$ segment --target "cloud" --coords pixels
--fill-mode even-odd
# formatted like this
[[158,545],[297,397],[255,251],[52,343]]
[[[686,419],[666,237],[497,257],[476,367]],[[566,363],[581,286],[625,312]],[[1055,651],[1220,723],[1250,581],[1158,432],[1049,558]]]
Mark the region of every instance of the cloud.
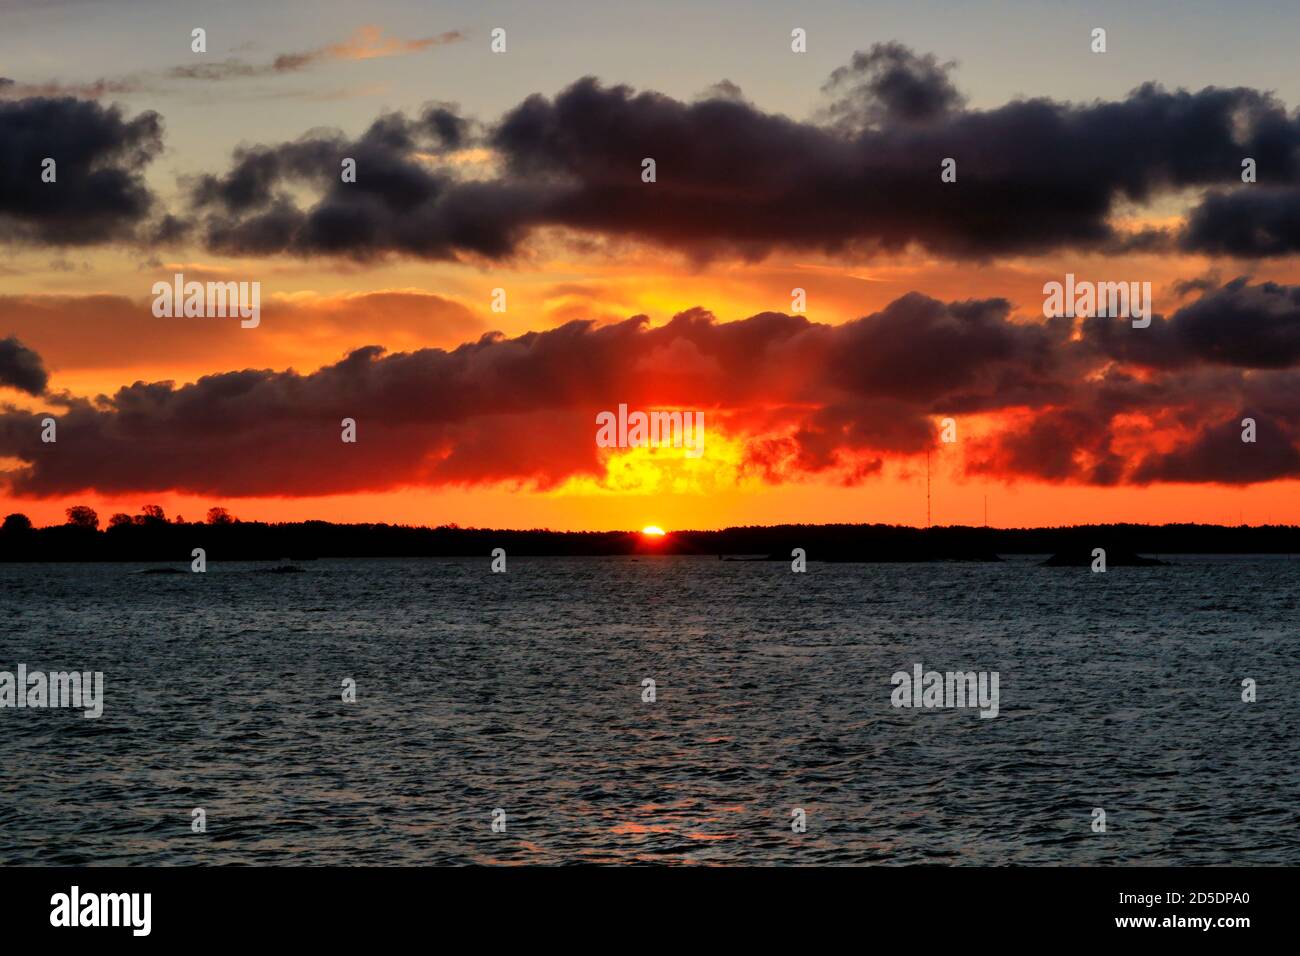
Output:
[[436,36],[421,39],[411,40],[383,36],[382,28],[374,25],[360,27],[347,41],[304,53],[296,54],[283,54],[277,57],[274,65],[277,70],[299,69],[307,65],[324,60],[359,60],[397,56],[420,52],[429,48],[463,40],[464,36],[458,31],[448,31]]
[[1231,484],[1247,484],[1300,476],[1300,449],[1296,448],[1297,434],[1295,428],[1266,417],[1256,418],[1256,440],[1253,444],[1242,442],[1242,414],[1221,422],[1207,425],[1196,434],[1192,440],[1168,453],[1150,455],[1142,461],[1132,477],[1135,482],[1213,482]]
[[1283,369],[1300,365],[1300,287],[1268,282],[1251,285],[1248,277],[1239,277],[1219,287],[1187,282],[1182,287],[1185,291],[1202,290],[1201,297],[1177,310],[1169,319],[1157,315],[1143,335],[1129,334],[1126,322],[1108,318],[1090,318],[1083,322],[1083,335],[1105,353],[1117,359],[1152,368],[1179,368],[1196,362],[1256,369]]
[[1109,416],[1094,407],[1050,407],[1016,418],[989,441],[978,443],[974,461],[968,466],[971,473],[1003,478],[1024,477],[1052,482],[1066,482],[1107,486],[1118,483],[1122,475],[1123,459],[1114,446],[1115,437]]
[[[528,186],[466,181],[452,161],[442,168],[430,168],[428,157],[449,156],[468,142],[470,123],[445,104],[432,104],[413,120],[396,113],[381,116],[359,137],[351,140],[338,133],[313,133],[289,144],[240,148],[231,169],[223,176],[203,176],[195,184],[192,193],[208,248],[221,253],[263,255],[287,252],[305,255],[335,254],[362,259],[394,252],[430,259],[451,259],[467,252],[497,259],[511,252],[537,200]],[[321,197],[310,209],[300,209],[285,187],[310,183]],[[357,182],[342,182],[340,172],[343,158],[356,160]]]
[[51,81],[40,83],[21,83],[9,78],[0,77],[0,99],[11,100],[34,98],[59,98],[68,97],[86,99],[99,99],[112,96],[130,95],[145,91],[147,86],[143,78],[137,75],[115,78],[103,78],[85,83],[60,83]]
[[[358,341],[381,338],[395,348],[417,348],[430,345],[452,347],[487,332],[485,320],[459,301],[417,290],[395,289],[361,293],[264,295],[261,320],[256,336],[223,319],[159,319],[152,314],[150,298],[109,295],[0,295],[0,329],[14,333],[63,374],[97,373],[90,377],[102,382],[111,372],[134,375],[151,368],[166,368],[169,374],[184,378],[235,367],[290,366],[306,370],[330,363]],[[139,277],[141,290],[147,290],[157,278],[169,281],[176,271],[195,281],[228,281],[242,278],[230,271],[189,263],[160,264]]]
[[[678,251],[697,261],[726,255],[755,261],[778,250],[864,256],[915,249],[945,259],[983,261],[1072,250],[1110,254],[1182,251],[1257,257],[1289,255],[1300,238],[1300,119],[1270,94],[1242,87],[1172,91],[1147,83],[1117,101],[1076,104],[1041,98],[1015,100],[991,109],[970,109],[952,80],[953,64],[886,42],[856,55],[823,86],[828,103],[815,121],[799,121],[761,110],[724,83],[693,102],[584,77],[553,97],[534,94],[483,127],[441,104],[414,117],[384,113],[359,137],[317,130],[291,142],[240,146],[227,169],[198,177],[188,194],[200,221],[194,231],[212,252],[242,255],[342,256],[362,261],[396,255],[432,260],[510,259],[541,231],[557,229],[602,242],[637,241]],[[212,80],[295,72],[319,63],[400,55],[460,40],[457,32],[404,41],[368,26],[344,42],[251,64],[236,59],[176,68],[172,77]],[[1167,227],[1128,226],[1118,213],[1160,202],[1191,202],[1186,219]],[[148,235],[156,242],[175,242],[191,234],[175,209]],[[146,198],[138,178],[161,141],[114,172],[135,184],[137,208]],[[1240,160],[1251,155],[1276,185],[1240,183]],[[77,241],[106,241],[134,231],[101,223]],[[359,161],[358,182],[341,183],[338,164],[345,155]],[[643,183],[640,164],[648,156],[657,162],[657,182]],[[944,159],[956,160],[957,182],[940,181]],[[42,100],[0,101],[6,109],[31,109]],[[470,149],[489,153],[490,163],[463,163]],[[0,203],[18,204],[16,187],[6,183]],[[33,224],[54,212],[31,210]]]
[[[677,249],[699,258],[726,254],[758,259],[777,249],[869,253],[917,247],[938,256],[978,260],[1075,249],[1111,253],[1165,250],[1177,239],[1172,230],[1118,228],[1116,209],[1236,182],[1238,190],[1212,194],[1191,221],[1213,215],[1218,195],[1238,196],[1240,158],[1249,154],[1283,180],[1300,172],[1300,125],[1272,95],[1245,88],[1170,91],[1146,83],[1121,100],[1078,105],[1042,99],[1017,100],[989,110],[969,110],[949,77],[952,67],[893,43],[876,45],[833,73],[824,90],[830,99],[822,122],[801,122],[755,108],[728,84],[691,103],[585,77],[553,97],[531,95],[486,129],[482,142],[500,159],[499,175],[465,181],[450,162],[409,173],[415,147],[404,138],[379,143],[367,160],[380,170],[401,170],[404,183],[416,187],[406,202],[394,203],[325,180],[299,162],[267,160],[261,190],[209,208],[209,241],[216,250],[243,253],[339,254],[365,258],[389,252],[434,259],[510,257],[535,230],[554,226],[605,238],[638,240]],[[251,156],[285,159],[303,151],[303,141],[241,151],[223,182],[253,176]],[[1279,235],[1290,220],[1283,202],[1260,191],[1254,200],[1268,207]],[[1212,251],[1221,240],[1192,228],[1180,240],[1189,248]],[[317,153],[358,147],[338,136],[311,142]],[[303,185],[317,189],[315,203],[301,208],[288,194]],[[957,162],[957,183],[940,181],[941,161]],[[641,162],[656,159],[657,182],[641,181]],[[1281,240],[1269,242],[1259,254],[1278,254],[1287,247]]]
[[[431,37],[409,40],[384,35],[382,28],[374,24],[359,27],[346,41],[301,52],[281,53],[266,63],[250,63],[237,57],[178,65],[162,71],[142,71],[80,83],[42,82],[22,82],[0,76],[0,100],[70,97],[95,100],[111,97],[166,92],[169,80],[215,82],[293,74],[324,63],[394,57],[418,53],[428,49],[465,40],[461,31],[448,31]],[[354,89],[322,94],[287,93],[281,95],[315,95],[327,99],[338,99],[357,94]]]
[[833,98],[827,113],[831,120],[850,132],[876,125],[925,123],[949,116],[966,102],[948,77],[954,63],[940,64],[933,55],[919,56],[901,43],[877,43],[867,52],[855,52],[848,66],[835,69],[822,90]]
[[[208,375],[188,385],[142,381],[95,400],[61,396],[59,454],[39,443],[38,414],[10,407],[0,414],[0,455],[27,463],[5,477],[16,496],[166,490],[228,495],[311,495],[422,486],[510,482],[551,489],[572,477],[601,477],[604,465],[594,442],[595,413],[619,407],[703,410],[714,438],[724,436],[738,447],[742,472],[770,482],[799,481],[814,475],[850,484],[871,479],[887,462],[934,448],[938,416],[978,416],[989,428],[963,446],[966,474],[1102,485],[1178,480],[1241,483],[1300,474],[1296,461],[1300,367],[1262,371],[1198,358],[1154,372],[1127,367],[1065,319],[1043,323],[1019,322],[1001,299],[943,302],[911,292],[878,311],[834,327],[771,311],[734,322],[718,322],[706,309],[690,309],[655,328],[644,315],[605,325],[582,321],[509,339],[496,332],[455,348],[390,353],[374,344],[310,373],[249,369]],[[1230,284],[1207,295],[1205,309],[1230,307],[1242,296],[1276,293]],[[1246,413],[1260,419],[1259,443],[1228,442],[1229,430]],[[338,430],[343,417],[358,421],[359,444],[342,444]]]
[[0,340],[0,386],[13,388],[38,397],[44,393],[48,383],[48,376],[39,355],[22,344],[16,337],[11,336]]
[[[1156,315],[1147,329],[1134,330],[1126,319],[1094,318],[1080,320],[1078,339],[1068,347],[1076,363],[1058,398],[1024,405],[1015,421],[978,445],[967,466],[970,473],[1101,485],[1183,481],[1245,484],[1300,475],[1300,287],[1268,282],[1252,284],[1246,276],[1218,285],[1209,279],[1179,284],[1185,292],[1200,290],[1200,296],[1168,317]],[[1243,443],[1241,420],[1249,416],[1257,421],[1257,441]]]
[[[1246,258],[1257,258],[1289,255],[1300,251],[1300,185],[1274,186],[1252,185],[1229,192],[1215,192],[1208,195],[1190,215],[1180,241],[1183,248],[1190,251]],[[1280,172],[1282,176],[1296,177],[1296,170],[1283,168]]]
[[[1155,481],[1242,484],[1300,475],[1300,428],[1295,417],[1282,417],[1279,398],[1300,391],[1300,370],[1265,373],[1200,366],[1148,378],[1111,367],[1075,384],[1068,401],[1046,407],[1022,409],[1003,422],[996,433],[976,441],[966,463],[966,473],[1010,480],[1025,478],[1075,484],[1110,485],[1141,485]],[[1249,415],[1259,422],[1257,443],[1243,442],[1241,420]],[[1267,390],[1259,376],[1270,376]]]
[[[551,100],[535,95],[503,117],[491,139],[514,174],[550,184],[545,221],[581,230],[638,237],[665,244],[714,244],[757,256],[776,248],[901,250],[912,244],[942,256],[980,259],[1012,254],[1040,254],[1064,247],[1109,251],[1156,244],[1157,234],[1126,235],[1114,226],[1111,217],[1120,202],[1144,203],[1168,192],[1232,180],[1242,151],[1279,154],[1278,140],[1295,145],[1300,137],[1280,104],[1250,89],[1169,92],[1147,84],[1119,102],[1075,106],[1042,99],[1018,101],[987,111],[961,110],[939,67],[919,68],[900,48],[877,48],[837,74],[829,88],[843,97],[830,108],[836,128],[796,122],[726,99],[685,104],[663,96],[582,80]],[[639,181],[639,159],[656,157],[658,181],[650,186]],[[957,160],[957,183],[940,182],[940,163],[945,157]],[[916,83],[882,90],[882,77],[895,69]]]
[[[143,178],[144,170],[162,149],[162,123],[158,114],[149,111],[127,120],[119,109],[81,100],[39,98],[0,103],[0,141],[6,145],[0,156],[0,237],[9,241],[49,245],[78,245],[137,237],[137,229],[152,213],[156,202]],[[47,158],[55,160],[56,182],[42,182],[43,163]]]
[[278,54],[270,63],[252,64],[237,58],[174,67],[166,71],[165,76],[175,79],[217,81],[295,73],[324,62],[361,60],[406,55],[463,40],[465,35],[458,31],[449,31],[427,38],[408,40],[384,35],[382,28],[375,25],[367,25],[360,28],[346,41],[302,52]]

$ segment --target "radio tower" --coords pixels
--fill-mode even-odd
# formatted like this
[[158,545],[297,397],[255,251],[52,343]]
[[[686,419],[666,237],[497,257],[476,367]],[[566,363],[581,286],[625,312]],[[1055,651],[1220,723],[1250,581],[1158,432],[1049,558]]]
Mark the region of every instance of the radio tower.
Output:
[[931,527],[931,489],[930,466],[930,451],[927,447],[927,480],[926,484],[927,500],[927,528]]

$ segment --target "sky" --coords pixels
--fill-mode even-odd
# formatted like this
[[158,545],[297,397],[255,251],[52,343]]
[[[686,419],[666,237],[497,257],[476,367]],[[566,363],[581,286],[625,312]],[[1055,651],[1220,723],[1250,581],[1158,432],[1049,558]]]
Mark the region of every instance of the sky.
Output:
[[[704,528],[797,521],[1034,526],[1119,521],[1298,522],[1300,517],[1300,84],[1293,57],[1300,10],[1294,3],[387,3],[0,2],[0,508],[51,525],[82,503],[107,516],[155,504],[193,521],[218,504],[244,520],[321,520],[554,529]],[[703,414],[704,450],[601,446],[596,422],[618,408]],[[189,281],[258,283],[261,317],[156,315],[154,286],[180,273]],[[1046,283],[1150,283],[1149,325],[1124,315],[1046,314]]]

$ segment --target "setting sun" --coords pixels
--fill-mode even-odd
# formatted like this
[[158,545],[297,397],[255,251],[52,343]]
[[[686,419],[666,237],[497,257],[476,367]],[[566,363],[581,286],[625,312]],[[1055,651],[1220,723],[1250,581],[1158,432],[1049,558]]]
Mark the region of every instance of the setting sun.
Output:
[[663,529],[655,525],[648,525],[642,529],[642,534],[649,536],[663,536],[667,533]]

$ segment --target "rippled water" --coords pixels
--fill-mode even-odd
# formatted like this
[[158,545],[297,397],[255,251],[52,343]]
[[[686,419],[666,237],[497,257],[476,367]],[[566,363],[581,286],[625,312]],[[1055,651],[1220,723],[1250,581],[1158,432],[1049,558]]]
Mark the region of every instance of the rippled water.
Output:
[[[139,565],[0,565],[0,669],[103,670],[106,712],[98,721],[60,710],[0,710],[0,863],[195,863],[413,864],[490,862],[1159,864],[1300,863],[1297,562],[1271,559],[1186,560],[1165,568],[1045,569],[1023,560],[996,565],[810,565],[807,575],[791,574],[787,563],[736,563],[692,558],[516,559],[494,576],[486,559],[315,561],[304,574],[250,574],[253,565],[210,565],[207,575],[138,575]],[[891,708],[890,676],[919,662],[938,670],[998,670],[1001,715]],[[1241,702],[1241,678],[1258,681],[1258,702]],[[192,808],[206,809],[208,833],[191,833]],[[342,678],[357,680],[358,703],[341,702]],[[791,833],[791,808],[807,811],[807,833]],[[1093,807],[1106,809],[1107,833],[1090,832]],[[657,702],[641,702],[643,678],[657,682]],[[507,833],[490,830],[496,807],[507,811]]]

